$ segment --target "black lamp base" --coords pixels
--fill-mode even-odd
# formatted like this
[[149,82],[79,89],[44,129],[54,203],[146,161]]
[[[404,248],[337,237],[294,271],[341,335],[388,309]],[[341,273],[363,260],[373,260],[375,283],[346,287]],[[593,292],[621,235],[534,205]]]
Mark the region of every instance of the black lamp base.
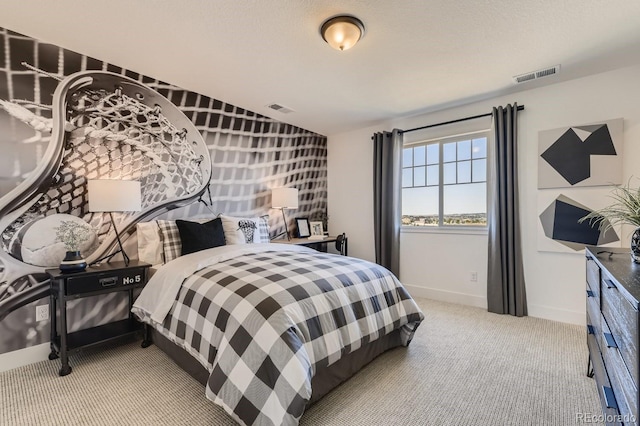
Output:
[[100,263],[106,259],[108,264],[116,254],[121,253],[126,266],[130,265],[129,264],[130,260],[124,249],[122,245],[121,239],[111,212],[109,214],[113,229],[115,233],[119,249],[116,251],[108,255],[94,261],[91,265],[95,265]]

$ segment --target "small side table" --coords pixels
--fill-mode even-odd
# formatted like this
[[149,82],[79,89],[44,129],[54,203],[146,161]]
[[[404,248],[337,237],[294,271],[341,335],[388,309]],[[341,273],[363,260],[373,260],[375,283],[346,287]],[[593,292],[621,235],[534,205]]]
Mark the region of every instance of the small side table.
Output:
[[[134,289],[145,287],[148,277],[148,268],[152,265],[136,261],[130,261],[128,266],[123,262],[104,263],[98,266],[92,266],[81,272],[71,273],[64,273],[58,269],[49,269],[45,271],[51,278],[51,291],[50,295],[51,347],[50,360],[61,358],[61,366],[58,375],[63,376],[71,373],[72,369],[68,361],[68,356],[78,350],[114,339],[144,331],[144,339],[141,347],[147,347],[150,343],[147,327],[138,322],[131,312],[134,299]],[[129,300],[129,313],[126,319],[69,333],[67,331],[67,302],[71,300],[119,291],[127,292]]]
[[[338,236],[327,236],[323,239],[295,238],[291,238],[290,240],[285,238],[271,241],[272,243],[287,244],[300,245],[307,246],[313,248],[317,250],[327,252],[327,243],[334,243],[338,240]],[[346,236],[343,241],[343,253],[346,257],[348,254],[348,239]]]

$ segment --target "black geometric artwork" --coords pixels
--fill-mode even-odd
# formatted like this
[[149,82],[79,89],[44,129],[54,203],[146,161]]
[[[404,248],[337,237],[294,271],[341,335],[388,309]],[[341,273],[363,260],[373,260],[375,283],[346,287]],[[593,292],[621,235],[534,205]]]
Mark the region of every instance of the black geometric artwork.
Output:
[[601,245],[611,243],[620,240],[617,234],[612,228],[605,232],[601,232],[596,225],[592,227],[588,220],[579,224],[579,219],[589,214],[592,210],[563,195],[559,195],[539,216],[544,232],[547,237],[576,251],[584,249],[585,245]]
[[591,177],[591,155],[617,155],[607,124],[599,124],[601,125],[582,126],[570,128],[563,134],[545,151],[540,156],[570,184],[574,185]]

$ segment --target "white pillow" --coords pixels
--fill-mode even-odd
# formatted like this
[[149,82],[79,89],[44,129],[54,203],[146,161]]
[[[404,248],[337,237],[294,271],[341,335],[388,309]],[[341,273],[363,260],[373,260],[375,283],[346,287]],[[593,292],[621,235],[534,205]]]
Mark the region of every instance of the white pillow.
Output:
[[251,218],[234,217],[221,215],[223,229],[227,245],[236,244],[266,243],[270,242],[268,221],[266,216]]
[[141,262],[145,262],[154,265],[163,264],[163,249],[160,230],[156,221],[151,221],[149,222],[141,222],[136,224],[136,228],[138,249],[138,257]]

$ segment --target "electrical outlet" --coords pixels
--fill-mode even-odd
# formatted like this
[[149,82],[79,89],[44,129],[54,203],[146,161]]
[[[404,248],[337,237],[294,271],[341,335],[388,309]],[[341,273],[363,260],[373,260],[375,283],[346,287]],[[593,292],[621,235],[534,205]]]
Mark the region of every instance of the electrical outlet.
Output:
[[470,281],[473,282],[477,282],[478,280],[478,275],[476,271],[472,271],[471,273],[470,271]]
[[49,304],[44,304],[46,305],[42,305],[36,306],[36,320],[37,322],[50,319],[49,318]]

